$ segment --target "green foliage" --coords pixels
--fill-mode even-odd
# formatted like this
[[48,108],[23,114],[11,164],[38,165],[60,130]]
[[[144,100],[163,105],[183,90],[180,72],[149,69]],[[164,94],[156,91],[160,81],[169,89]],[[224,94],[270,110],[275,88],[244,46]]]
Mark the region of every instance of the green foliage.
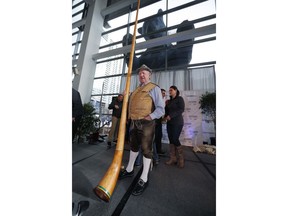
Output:
[[96,112],[92,104],[90,103],[86,103],[83,105],[84,109],[84,113],[80,122],[80,123],[77,134],[78,136],[78,141],[80,137],[81,138],[82,138],[91,133],[95,132],[97,128],[96,126],[98,125],[100,121],[99,117],[96,116]]
[[202,113],[207,115],[207,116],[211,118],[214,124],[215,132],[216,130],[216,92],[211,93],[207,92],[205,94],[201,95],[199,102],[200,106],[200,108],[202,111]]

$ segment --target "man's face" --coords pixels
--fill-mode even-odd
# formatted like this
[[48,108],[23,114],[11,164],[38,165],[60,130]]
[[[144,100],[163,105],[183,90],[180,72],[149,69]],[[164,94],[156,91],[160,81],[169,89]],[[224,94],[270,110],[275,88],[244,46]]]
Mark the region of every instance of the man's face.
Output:
[[150,81],[150,77],[151,75],[149,71],[147,70],[141,70],[140,72],[139,70],[138,77],[139,75],[139,80],[141,84],[146,83]]
[[166,95],[166,92],[165,91],[161,91],[163,99]]
[[121,101],[119,102],[123,101],[123,95],[119,95],[118,97],[118,101]]

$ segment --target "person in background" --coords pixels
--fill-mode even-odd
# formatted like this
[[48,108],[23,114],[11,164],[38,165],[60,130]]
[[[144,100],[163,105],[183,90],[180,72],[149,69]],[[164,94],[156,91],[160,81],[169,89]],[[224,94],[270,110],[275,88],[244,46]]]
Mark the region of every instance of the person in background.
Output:
[[82,103],[81,97],[79,92],[73,88],[72,89],[72,141],[73,141],[76,135],[77,131],[78,128],[82,117],[84,113],[84,109]]
[[108,148],[112,147],[111,146],[111,142],[114,141],[116,141],[118,134],[120,120],[121,116],[123,101],[123,94],[119,94],[116,100],[115,99],[109,104],[108,109],[112,109],[112,125],[110,130],[109,133],[107,140]]
[[131,121],[129,139],[130,149],[129,160],[128,164],[126,168],[120,171],[119,178],[117,179],[122,179],[128,177],[132,177],[134,173],[134,164],[139,152],[140,146],[143,154],[143,170],[139,179],[137,183],[132,192],[132,195],[141,195],[148,185],[148,175],[151,163],[152,153],[152,146],[154,141],[155,129],[155,119],[157,119],[164,115],[165,111],[160,87],[150,81],[152,73],[151,69],[145,65],[143,65],[137,69],[140,85],[136,89],[131,95],[129,101],[128,113],[128,117]]
[[[162,140],[161,142],[163,134],[162,133],[162,126],[163,118],[164,116],[156,120],[155,133],[155,141],[157,154],[162,155],[166,153],[162,150]],[[165,105],[166,99],[166,90],[162,88],[161,91],[162,97]]]
[[179,140],[180,135],[183,127],[184,125],[184,120],[182,114],[183,113],[185,108],[185,104],[183,98],[179,95],[180,93],[176,86],[172,86],[169,88],[170,100],[167,101],[165,108],[165,119],[167,122],[167,130],[169,141],[170,156],[170,160],[166,162],[167,165],[171,165],[177,163],[176,150],[178,154],[178,167],[183,169],[184,165],[184,158],[183,149]]

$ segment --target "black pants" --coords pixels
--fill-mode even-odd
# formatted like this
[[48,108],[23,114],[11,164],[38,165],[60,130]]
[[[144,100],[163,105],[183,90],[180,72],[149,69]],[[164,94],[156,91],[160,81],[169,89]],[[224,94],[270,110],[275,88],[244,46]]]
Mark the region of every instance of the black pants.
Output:
[[155,123],[156,123],[155,126],[155,137],[156,149],[158,153],[162,152],[162,141],[161,143],[162,137],[162,126],[161,119],[158,120],[158,118]]
[[181,146],[181,144],[179,140],[180,135],[183,127],[183,125],[174,125],[167,123],[167,131],[170,144],[174,144],[176,146]]
[[78,116],[80,117],[75,117],[75,121],[72,121],[72,141],[73,141],[77,133],[77,130],[80,124],[80,123],[82,116]]

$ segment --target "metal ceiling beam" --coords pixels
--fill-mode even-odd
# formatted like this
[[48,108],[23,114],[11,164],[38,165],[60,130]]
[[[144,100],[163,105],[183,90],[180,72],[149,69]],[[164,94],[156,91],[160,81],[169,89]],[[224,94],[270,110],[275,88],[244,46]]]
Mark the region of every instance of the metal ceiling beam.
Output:
[[[113,3],[109,6],[101,11],[101,16],[105,15],[105,21],[106,23],[110,20],[118,17],[128,13],[130,12],[130,6],[132,11],[136,10],[137,6],[136,0],[123,0],[119,1],[115,0],[116,2],[117,3]],[[209,0],[194,0],[180,6],[167,10],[169,11],[164,11],[166,12],[176,10],[174,11],[181,9],[181,7],[183,8],[198,4]],[[155,3],[160,1],[162,0],[141,0],[140,7],[141,8]]]
[[[144,42],[138,43],[135,44],[135,51],[138,50],[150,48],[162,45],[169,44],[173,42],[177,42],[192,39],[198,37],[212,34],[216,33],[216,24],[211,24],[213,25],[209,25],[202,27],[201,27],[194,29],[181,32],[166,36],[149,40]],[[129,53],[131,49],[131,45],[129,45],[123,47],[95,54],[92,55],[92,59],[95,61],[99,59],[100,59],[117,55]]]
[[86,17],[85,19],[82,19],[73,23],[72,25],[72,29],[79,27],[83,25],[85,25],[86,21]]
[[90,5],[94,3],[93,2],[96,0],[84,0],[86,3]]
[[73,59],[72,62],[72,66],[77,65],[77,63],[78,59]]
[[131,5],[132,4],[138,1],[136,0],[121,0],[123,1],[119,1],[115,3],[108,7],[107,7],[101,11],[101,14],[104,18],[107,14],[108,15],[114,12],[119,11],[119,10]]

